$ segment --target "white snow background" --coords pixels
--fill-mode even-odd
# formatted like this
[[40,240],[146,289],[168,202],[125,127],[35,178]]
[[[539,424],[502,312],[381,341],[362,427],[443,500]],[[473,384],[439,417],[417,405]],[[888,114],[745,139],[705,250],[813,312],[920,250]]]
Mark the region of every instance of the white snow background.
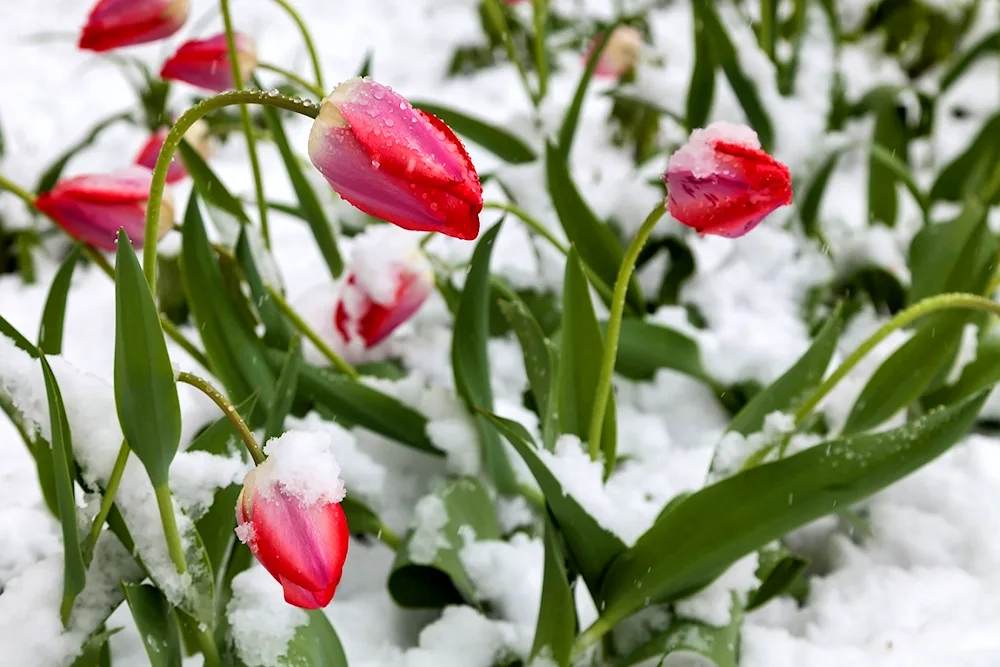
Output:
[[[867,502],[873,535],[855,544],[831,517],[796,532],[791,541],[820,567],[804,607],[782,597],[748,616],[742,634],[742,667],[988,667],[1000,662],[1000,439],[971,435],[938,460]],[[916,204],[903,192],[899,224],[892,230],[867,226],[867,160],[860,155],[840,161],[820,210],[831,248],[823,249],[784,227],[794,209],[782,209],[741,240],[687,236],[698,271],[684,286],[682,300],[698,306],[710,326],[696,335],[710,372],[722,382],[774,380],[810,344],[802,307],[808,291],[859,264],[874,263],[907,280],[905,252],[921,220]],[[481,39],[475,0],[294,0],[317,41],[329,86],[354,74],[369,50],[374,53],[372,76],[408,97],[444,103],[508,127],[536,145],[558,124],[582,70],[578,52],[563,52],[537,128],[514,69],[506,64],[464,77],[444,78],[454,47]],[[442,614],[400,610],[384,585],[395,554],[381,544],[352,543],[342,582],[326,613],[339,634],[352,667],[490,667],[504,650],[527,656],[534,630],[542,577],[542,541],[521,536],[505,542],[472,541],[461,554],[478,591],[499,613],[488,619],[469,607],[448,608]],[[101,118],[134,105],[134,94],[115,67],[74,48],[90,0],[2,1],[0,11],[0,118],[8,147],[0,172],[28,187],[57,155]],[[433,549],[440,511],[426,495],[445,472],[476,473],[481,465],[470,422],[452,389],[450,314],[437,294],[381,351],[402,357],[412,374],[387,390],[429,414],[431,436],[449,455],[443,466],[364,430],[347,431],[312,415],[287,427],[327,431],[348,490],[373,505],[387,524],[402,535],[411,525],[430,534],[419,547]],[[706,387],[676,372],[660,371],[653,382],[618,381],[619,449],[631,457],[601,490],[598,470],[567,437],[549,463],[596,518],[630,542],[648,527],[665,502],[681,491],[699,488],[728,417]],[[42,503],[33,463],[13,427],[0,417],[0,663],[14,667],[69,665],[80,638],[60,636],[61,548],[58,525]],[[121,440],[109,409],[114,337],[114,290],[105,275],[78,268],[70,295],[62,360],[53,360],[75,428],[95,433],[91,475],[105,474]],[[848,124],[842,136],[825,135],[833,62],[830,32],[814,6],[795,96],[778,95],[772,71],[745,24],[727,25],[751,77],[757,82],[776,131],[775,153],[797,177],[810,175],[832,145],[869,136],[870,120]],[[665,155],[636,170],[627,151],[611,145],[606,120],[610,104],[598,82],[588,94],[571,159],[575,181],[595,211],[634,231],[661,194],[646,182],[663,171]],[[961,104],[967,115],[939,114],[933,135],[913,148],[921,183],[965,147],[1000,101],[1000,68],[989,58],[981,60],[949,92],[940,109]],[[306,225],[272,211],[275,260],[289,297],[322,332],[331,333],[334,287]],[[305,614],[282,603],[280,587],[260,567],[237,578],[232,618],[247,663],[272,661]],[[648,13],[658,64],[641,64],[636,85],[645,95],[682,114],[693,60],[690,3],[677,1]],[[509,218],[497,242],[492,269],[518,286],[561,289],[563,259]],[[236,28],[255,38],[261,59],[308,74],[308,61],[293,23],[268,0],[234,2]],[[243,478],[238,461],[179,454],[170,476],[177,502],[188,509],[209,503],[213,489]],[[39,254],[39,280],[27,287],[17,275],[0,275],[0,313],[34,339],[56,262]],[[471,157],[481,172],[496,169],[516,191],[519,204],[562,235],[544,187],[541,163],[514,169],[472,143]],[[516,339],[489,344],[499,413],[530,424],[533,416],[519,405],[526,381]],[[844,47],[841,60],[849,97],[905,78],[895,61],[864,42]],[[144,130],[120,125],[71,162],[66,174],[109,171],[128,164],[146,138]],[[684,614],[716,624],[727,621],[728,588],[744,591],[754,585],[752,562],[740,562],[719,582],[683,605]],[[192,20],[169,41],[127,49],[156,67],[194,29],[203,36],[220,29],[216,2],[193,0]],[[834,424],[843,419],[871,371],[907,337],[898,334],[881,345],[823,405]],[[234,193],[253,196],[243,139],[235,134],[210,162]],[[125,605],[108,622],[126,628],[111,639],[114,664],[120,667],[148,664]],[[219,414],[212,402],[181,385],[185,441]],[[0,340],[0,384],[25,392],[42,387],[32,371],[14,372],[21,357]],[[260,144],[269,199],[295,199],[276,150]],[[871,310],[855,317],[841,341],[841,358],[882,322]],[[742,112],[720,71],[711,118],[742,121]],[[611,17],[612,0],[554,0],[553,6],[595,18]],[[969,41],[996,29],[1000,8],[995,0],[983,0]],[[474,244],[438,238],[427,250],[456,263],[469,257]],[[0,191],[0,212],[9,226],[29,222],[22,203]],[[309,122],[301,118],[285,122],[294,147],[304,155]],[[837,2],[843,21],[858,20],[871,1]],[[506,529],[517,525],[528,509],[516,504],[499,508]],[[684,309],[668,308],[653,319],[684,327]],[[179,83],[171,107],[180,112],[195,91]],[[578,594],[583,627],[597,616],[583,591]],[[172,359],[182,370],[203,371],[171,344]],[[665,218],[656,234],[682,234],[679,224]],[[350,208],[328,197],[343,221],[358,217]],[[679,143],[685,133],[665,120],[662,132]],[[663,265],[639,276],[656,286]],[[190,182],[175,187],[176,202],[185,202]],[[32,413],[46,423],[43,392]],[[498,215],[487,210],[482,217],[484,230]],[[996,394],[985,411],[1000,416]],[[501,191],[487,187],[486,199],[502,199]]]

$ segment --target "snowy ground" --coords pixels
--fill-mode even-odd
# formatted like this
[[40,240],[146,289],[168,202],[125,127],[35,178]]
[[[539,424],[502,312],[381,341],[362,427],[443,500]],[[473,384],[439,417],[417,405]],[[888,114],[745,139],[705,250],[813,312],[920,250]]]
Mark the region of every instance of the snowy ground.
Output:
[[[800,531],[793,539],[820,567],[803,608],[783,597],[750,615],[744,627],[741,665],[745,667],[984,666],[1000,662],[1000,438],[971,435],[950,453],[868,502],[873,536],[854,544],[831,518]],[[901,221],[891,233],[869,232],[866,219],[866,161],[860,157],[841,161],[821,208],[831,246],[828,253],[782,228],[792,209],[782,210],[742,240],[688,238],[697,260],[697,273],[684,287],[683,300],[698,305],[710,327],[697,333],[709,369],[720,381],[773,380],[805,350],[809,340],[801,309],[808,290],[866,259],[906,277],[905,250],[920,221],[915,205],[903,194]],[[464,555],[476,586],[501,614],[487,621],[469,608],[448,609],[442,614],[402,611],[393,604],[384,583],[394,555],[384,546],[353,543],[338,594],[327,610],[354,667],[488,667],[498,646],[524,653],[530,648],[541,586],[541,541],[526,539],[472,545]],[[372,75],[407,96],[450,104],[508,126],[539,145],[543,130],[530,126],[531,108],[512,67],[498,67],[468,78],[442,79],[456,44],[479,39],[480,28],[474,0],[367,0],[359,2],[295,0],[317,39],[327,79],[332,83],[354,75],[368,50],[374,51]],[[17,7],[9,0],[0,9],[0,118],[8,147],[0,172],[28,186],[54,157],[100,119],[134,104],[133,93],[115,68],[75,49],[73,41],[91,3],[85,0],[48,0]],[[617,530],[633,540],[676,492],[700,487],[727,416],[707,389],[685,376],[662,370],[653,382],[619,384],[620,448],[634,457],[610,482],[603,501]],[[42,504],[32,462],[14,429],[0,417],[0,588],[0,653],[11,665],[54,665],[39,648],[53,643],[50,624],[11,598],[40,574],[30,566],[61,551],[59,528]],[[832,62],[831,40],[817,14],[795,97],[778,97],[762,56],[745,55],[748,71],[758,79],[777,133],[776,155],[798,176],[810,174],[825,147],[846,138],[824,136]],[[664,156],[636,172],[627,153],[610,145],[605,120],[611,105],[596,89],[588,99],[572,157],[575,178],[593,209],[633,230],[661,194],[645,183],[663,170]],[[443,469],[369,433],[356,432],[354,455],[338,453],[348,487],[373,500],[389,527],[403,533],[414,519],[414,507]],[[385,349],[403,357],[413,374],[399,391],[405,400],[423,403],[448,441],[467,426],[453,396],[449,363],[450,315],[437,295]],[[70,297],[63,357],[73,366],[110,382],[113,354],[114,286],[96,270],[78,271]],[[329,330],[333,287],[306,225],[274,213],[275,255],[288,295],[322,329]],[[685,1],[649,13],[656,51],[666,64],[641,66],[638,85],[666,107],[682,110],[692,63],[690,11]],[[929,174],[963,148],[998,104],[1000,76],[995,60],[980,63],[948,93],[969,112],[960,119],[943,113],[933,137],[915,152]],[[516,285],[561,289],[562,260],[547,247],[533,243],[512,219],[504,224],[492,268]],[[304,71],[308,63],[293,25],[267,0],[235,2],[236,26],[256,38],[262,60]],[[15,274],[0,276],[0,313],[32,338],[56,264],[41,257],[38,283],[26,287]],[[537,164],[513,169],[474,145],[469,146],[480,172],[497,169],[514,188],[520,204],[560,233]],[[516,340],[493,340],[490,350],[500,411],[526,419],[518,404],[526,382]],[[69,165],[68,174],[123,167],[146,139],[143,130],[119,126]],[[857,92],[902,78],[895,64],[856,44],[843,52],[847,88]],[[211,164],[237,194],[253,191],[241,140],[237,135],[215,155]],[[557,123],[580,73],[578,55],[564,53],[542,116],[547,127]],[[865,380],[902,336],[878,349],[827,402],[833,422],[843,418]],[[128,628],[111,639],[115,665],[144,665],[145,655],[124,607],[111,620]],[[186,438],[217,416],[214,405],[181,387]],[[264,146],[265,184],[271,199],[291,200],[293,194],[275,150]],[[281,605],[279,587],[258,567],[236,593]],[[720,74],[712,118],[741,120],[739,107]],[[840,349],[846,353],[880,323],[871,312],[854,319]],[[436,238],[428,251],[456,261],[471,254],[472,244]],[[477,452],[452,445],[447,467],[463,473],[478,470]],[[20,201],[0,193],[0,213],[9,225],[29,219]],[[593,17],[610,17],[611,0],[560,0]],[[157,66],[180,36],[168,42],[131,50]],[[212,1],[195,0],[193,17],[207,14],[202,35],[220,25]],[[288,125],[293,144],[304,154],[308,121]],[[708,598],[690,604],[690,613],[718,617]],[[677,308],[656,315],[664,323],[679,324],[684,314]],[[868,136],[868,124],[847,126],[847,138]],[[849,20],[865,2],[855,0],[840,7]],[[175,85],[176,110],[183,110],[188,89]],[[664,220],[658,234],[680,234],[677,222]],[[585,626],[596,614],[586,600],[580,611]],[[735,26],[733,40],[750,40],[747,26]],[[195,368],[182,352],[171,350],[181,368]],[[684,132],[666,122],[664,131],[680,141]],[[185,202],[188,183],[181,183],[174,198]],[[975,34],[997,29],[984,19]],[[418,397],[424,381],[439,388]],[[510,507],[508,521],[515,526],[519,507]],[[986,411],[1000,416],[996,395]],[[497,218],[487,211],[483,228]],[[56,587],[59,568],[48,572]],[[502,194],[487,187],[487,200]]]

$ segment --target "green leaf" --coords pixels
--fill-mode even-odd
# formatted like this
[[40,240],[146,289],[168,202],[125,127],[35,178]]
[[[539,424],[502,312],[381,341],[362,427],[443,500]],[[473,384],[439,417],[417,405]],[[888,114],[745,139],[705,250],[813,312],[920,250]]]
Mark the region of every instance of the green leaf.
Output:
[[230,193],[226,186],[217,176],[205,160],[183,139],[178,146],[180,155],[199,195],[209,209],[217,225],[224,225],[233,232],[243,226],[248,225],[250,221],[239,199]]
[[616,89],[604,94],[609,97],[617,103],[632,105],[659,115],[668,117],[682,127],[686,127],[686,120],[678,113],[668,108],[658,101],[650,99],[635,91]]
[[922,228],[913,238],[909,252],[909,267],[912,277],[907,302],[913,304],[927,297],[943,293],[952,290],[973,289],[977,286],[971,283],[969,273],[974,271],[975,267],[969,265],[976,249],[969,247],[970,243],[978,243],[981,239],[977,233],[986,224],[986,212],[983,206],[975,201],[969,201],[960,215],[953,220],[945,223],[930,224]]
[[483,234],[476,245],[455,318],[451,354],[455,385],[469,410],[473,412],[487,468],[498,491],[508,495],[518,492],[516,477],[498,434],[474,409],[493,411],[493,401],[487,345],[489,328],[490,282],[489,266],[496,237],[503,221],[501,220]]
[[351,497],[345,497],[340,504],[347,520],[351,535],[367,535],[377,537],[383,529],[383,525],[378,515],[364,503]]
[[595,600],[600,592],[603,574],[610,562],[627,549],[620,538],[598,524],[563,487],[541,458],[530,434],[518,423],[489,413],[484,416],[490,420],[521,456],[537,482],[564,538],[569,552]]
[[945,70],[938,81],[938,95],[940,96],[952,86],[968,69],[972,65],[984,56],[993,53],[1000,52],[1000,31],[989,34],[965,52],[957,56]]
[[1000,329],[994,324],[979,341],[975,360],[965,366],[955,384],[942,387],[926,395],[922,401],[925,409],[943,405],[953,404],[994,385],[1000,380]]
[[665,666],[667,657],[671,658],[670,665],[688,665],[700,667],[737,667],[740,636],[744,615],[737,598],[733,595],[730,624],[722,627],[716,627],[700,622],[676,617],[665,630],[656,634],[619,661],[615,663],[616,667],[628,667],[650,660],[661,659],[659,665]]
[[211,365],[213,374],[222,382],[231,400],[239,404],[258,391],[265,406],[273,402],[275,378],[268,365],[261,362],[264,347],[254,333],[240,317],[228,297],[224,281],[216,256],[208,239],[198,204],[198,196],[193,191],[186,212],[182,240],[181,263],[189,306]]
[[[583,443],[587,443],[590,425],[605,347],[604,338],[594,312],[587,281],[578,255],[574,246],[568,254],[565,271],[563,321],[561,330],[560,361],[558,372],[558,414],[561,433],[577,435]],[[616,460],[617,434],[615,400],[611,391],[604,417],[601,444],[607,476],[613,468]]]
[[818,233],[818,216],[824,193],[830,178],[836,166],[838,160],[850,147],[846,147],[833,151],[826,157],[812,176],[812,179],[806,187],[799,206],[799,216],[803,226],[803,230],[807,236],[816,237]]
[[0,316],[0,333],[10,339],[13,344],[18,348],[26,352],[33,357],[38,358],[39,352],[37,348],[1,315]]
[[568,667],[573,643],[577,633],[577,618],[574,598],[568,579],[558,533],[551,521],[546,520],[544,536],[544,559],[543,580],[538,619],[530,657],[532,661],[540,656],[548,657],[558,667]]
[[991,193],[987,192],[997,164],[1000,160],[1000,113],[989,119],[975,139],[969,144],[967,149],[941,170],[931,189],[930,196],[931,200],[963,201],[969,196],[983,197],[994,195],[986,204],[996,204],[1000,199],[996,192]]
[[110,637],[117,633],[121,628],[106,630],[103,625],[90,636],[83,645],[79,654],[70,667],[111,667],[111,660],[109,644]]
[[[567,163],[552,145],[547,144],[546,156],[547,187],[557,214],[568,239],[577,250],[585,264],[608,286],[614,286],[624,254],[620,243],[610,227],[598,219],[581,196],[572,180]],[[627,295],[627,309],[633,314],[645,313],[645,302],[634,274]]]
[[571,102],[565,113],[558,135],[557,149],[547,146],[547,154],[546,161],[550,162],[554,157],[549,154],[555,150],[555,158],[561,162],[567,164],[583,104],[586,96],[586,92],[602,53],[609,43],[612,34],[617,24],[613,24],[607,27],[600,36],[590,54],[586,66],[578,84]]
[[250,289],[254,304],[265,329],[263,339],[267,346],[288,349],[291,337],[291,328],[266,288],[252,250],[248,234],[257,233],[247,226],[242,229],[236,245],[236,256],[241,266],[243,275]]
[[61,353],[66,305],[74,269],[81,253],[81,245],[75,245],[60,266],[53,280],[44,306],[39,334],[38,346],[43,354],[52,355],[57,355]]
[[188,566],[189,581],[183,599],[178,607],[193,619],[195,623],[211,631],[216,626],[215,587],[213,564],[200,535],[192,524],[190,528],[181,536],[185,547],[185,560]]
[[181,415],[174,375],[153,297],[131,244],[124,230],[119,230],[115,276],[116,290],[116,324],[114,374],[114,386],[117,410],[122,429],[129,446],[145,467],[154,487],[167,484],[169,467],[179,445],[181,430]]
[[[75,491],[74,485],[75,469],[70,429],[59,387],[45,356],[40,356],[50,416],[51,442],[55,489],[64,546],[64,577],[62,601],[60,607],[60,616],[64,626],[68,621],[73,602],[85,586],[86,572],[79,541]],[[46,446],[43,440],[38,446]]]
[[[185,451],[203,451],[222,456],[228,455],[231,451],[230,443],[240,440],[240,436],[233,424],[225,415],[206,427],[194,438]],[[251,423],[258,396],[254,394],[236,406],[238,412],[245,422]],[[242,445],[238,445],[237,449],[242,452]]]
[[196,521],[196,529],[201,538],[208,559],[210,563],[214,579],[218,580],[224,576],[230,550],[237,547],[235,534],[236,522],[234,509],[242,488],[242,484],[231,484],[218,490],[215,494],[212,505],[207,512]]
[[[391,439],[434,455],[444,455],[431,442],[426,434],[427,418],[419,412],[403,404],[394,398],[362,383],[353,380],[344,375],[304,363],[299,371],[298,392],[328,409],[347,427],[360,426]],[[284,361],[284,355],[269,349],[265,355],[272,366],[279,367]]]
[[[396,603],[405,608],[429,608],[464,603],[476,604],[475,587],[462,566],[459,554],[466,542],[466,533],[471,530],[477,540],[500,539],[501,533],[489,493],[479,481],[472,478],[461,478],[446,482],[437,488],[431,497],[420,502],[432,507],[435,517],[440,512],[446,513],[448,521],[435,532],[439,538],[429,545],[419,526],[408,534],[400,547],[388,581],[389,590]],[[421,513],[418,505],[417,516]]]
[[922,211],[926,212],[930,205],[928,196],[924,194],[907,164],[893,153],[887,150],[878,144],[874,144],[869,147],[872,162],[878,162],[882,168],[891,174],[906,187]]
[[535,161],[538,156],[532,148],[516,135],[480,119],[444,106],[421,101],[416,101],[411,104],[416,108],[439,118],[460,135],[488,150],[502,160],[512,164],[523,164]]
[[704,3],[696,6],[703,24],[704,34],[708,39],[714,62],[721,66],[734,93],[741,105],[749,123],[757,133],[762,147],[765,151],[769,151],[773,144],[773,131],[771,122],[761,101],[755,84],[744,73],[737,51],[727,34],[724,26],[711,3]]
[[43,173],[34,189],[35,193],[43,193],[52,189],[60,179],[65,168],[71,159],[84,150],[91,146],[105,130],[122,121],[134,122],[131,112],[119,112],[95,124],[88,134],[61,154]]
[[710,114],[714,96],[716,72],[709,39],[706,33],[704,22],[699,11],[693,11],[694,47],[694,63],[686,103],[686,125],[689,132],[705,126]]
[[[615,371],[625,377],[635,380],[652,380],[658,369],[668,368],[710,383],[711,379],[703,366],[697,342],[680,332],[636,318],[625,318],[622,322]],[[602,321],[600,325],[602,333],[606,333],[607,321]]]
[[279,667],[347,667],[347,659],[337,634],[322,610],[308,610],[309,623],[296,629],[295,635],[288,645],[287,651],[278,661]]
[[300,337],[296,334],[290,345],[276,384],[274,400],[268,411],[268,415],[265,427],[265,442],[280,435],[284,429],[284,422],[291,409],[296,396],[299,373],[302,367],[303,361],[300,345]]
[[746,609],[750,611],[762,606],[772,599],[782,594],[794,584],[809,565],[809,560],[792,554],[787,554],[780,557],[763,572],[758,568],[758,577],[761,581],[760,586],[752,592],[748,599]]
[[756,394],[753,398],[733,419],[726,430],[740,433],[745,436],[761,431],[767,415],[776,411],[793,412],[822,381],[826,370],[832,357],[843,326],[842,308],[839,304],[815,338],[811,346],[794,365],[764,390]]
[[357,77],[363,78],[371,76],[371,70],[373,61],[374,51],[370,49],[366,52],[365,57],[358,71]]
[[971,426],[988,395],[984,392],[954,407],[936,410],[901,428],[874,434],[849,436],[823,443],[789,457],[746,470],[688,496],[655,524],[608,567],[603,586],[604,611],[600,622],[612,625],[645,606],[650,599],[665,602],[673,601],[707,585],[741,557],[818,518],[859,501],[920,468],[950,448]]
[[[883,86],[868,94],[861,105],[874,110],[875,122],[872,144],[882,146],[889,155],[900,156],[903,161],[907,163],[907,132],[897,109],[897,90],[891,86]],[[898,178],[897,173],[882,160],[877,158],[873,149],[869,163],[869,179],[868,198],[870,219],[880,221],[891,227],[895,225],[897,214],[897,198],[896,185]]]
[[172,617],[170,604],[156,587],[148,584],[122,584],[129,607],[150,662],[150,667],[182,667],[182,654],[177,626]]
[[277,109],[269,106],[262,107],[264,118],[282,157],[291,183],[295,192],[299,207],[310,227],[322,255],[333,278],[339,278],[343,271],[344,265],[334,234],[333,228],[309,181],[304,174],[297,157],[292,150],[282,125]]

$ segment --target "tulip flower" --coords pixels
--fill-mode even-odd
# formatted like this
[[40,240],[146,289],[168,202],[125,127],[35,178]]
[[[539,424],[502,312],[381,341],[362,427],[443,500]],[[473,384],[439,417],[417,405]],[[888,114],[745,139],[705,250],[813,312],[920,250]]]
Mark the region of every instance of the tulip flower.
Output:
[[[191,40],[181,45],[178,49],[163,65],[160,74],[162,79],[181,81],[210,91],[221,92],[235,87],[227,46],[226,35],[222,33],[209,38]],[[248,78],[256,68],[257,62],[254,42],[250,37],[237,32],[234,37],[239,69],[244,79]]]
[[[118,230],[123,227],[136,248],[141,247],[144,233],[146,208],[153,174],[148,169],[134,166],[111,174],[85,175],[65,179],[57,183],[53,189],[37,196],[36,207],[55,222],[72,237],[106,251],[115,251]],[[160,210],[160,238],[173,226],[173,207],[169,192],[165,191]]]
[[[600,56],[594,70],[594,75],[600,77],[619,77],[636,65],[644,43],[644,38],[642,32],[635,28],[627,25],[619,25],[612,32],[605,47]],[[592,42],[584,58],[584,63],[589,62],[604,35],[598,35]]]
[[[153,170],[164,142],[168,134],[168,129],[162,128],[152,134],[138,154],[134,164]],[[185,133],[184,138],[199,155],[205,157],[211,152],[208,137],[208,124],[199,118]],[[167,172],[166,183],[173,183],[183,179],[188,175],[185,164],[175,155]]]
[[665,175],[668,192],[668,210],[673,217],[685,225],[694,228],[702,236],[710,234],[733,238],[746,234],[777,208],[792,203],[792,193],[789,169],[762,150],[756,133],[750,127],[724,122],[716,122],[703,129],[694,130],[687,143],[671,156]]
[[[302,437],[302,433],[289,432],[271,441],[266,450],[275,451],[259,466],[247,474],[236,507],[237,535],[249,548],[254,556],[283,587],[285,602],[304,609],[319,609],[329,604],[341,579],[350,537],[345,515],[339,503],[343,496],[343,482],[334,474],[323,493],[317,494],[313,491],[303,494],[282,478],[274,459],[284,449],[297,454],[303,451],[289,438]],[[315,471],[309,471],[305,475],[322,476],[326,470],[321,459]],[[302,457],[296,465],[307,466],[314,464],[312,457]]]
[[393,243],[393,239],[386,237],[385,231],[399,231],[386,227],[380,231],[377,227],[357,239],[351,266],[341,288],[334,314],[334,325],[349,349],[360,343],[366,349],[374,347],[417,312],[433,289],[434,279],[432,268],[427,260],[414,244]]
[[309,154],[312,162],[341,197],[363,212],[411,231],[439,232],[463,240],[475,239],[479,231],[479,214],[482,208],[482,190],[477,173],[463,145],[448,126],[435,116],[412,107],[405,99],[388,88],[367,78],[356,77],[342,83],[324,100],[309,137]]
[[99,0],[93,8],[83,29],[78,44],[79,48],[99,52],[103,52],[122,47],[160,40],[176,33],[186,21],[189,11],[189,0]]

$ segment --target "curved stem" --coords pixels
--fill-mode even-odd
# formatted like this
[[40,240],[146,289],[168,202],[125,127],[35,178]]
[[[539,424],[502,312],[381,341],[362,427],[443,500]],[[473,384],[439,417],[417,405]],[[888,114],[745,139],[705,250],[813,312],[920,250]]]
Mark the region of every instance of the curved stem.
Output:
[[0,189],[6,190],[22,199],[30,208],[35,209],[35,195],[26,189],[18,185],[12,181],[0,175]]
[[260,465],[266,458],[249,428],[242,419],[234,405],[217,389],[207,381],[200,377],[187,372],[179,372],[176,381],[185,383],[198,389],[212,400],[222,411],[239,433],[256,465]]
[[1000,315],[1000,304],[978,295],[963,293],[948,293],[925,298],[899,313],[875,332],[848,356],[840,365],[813,393],[809,398],[800,405],[795,414],[795,424],[800,424],[828,393],[880,342],[893,332],[924,316],[937,311],[951,309],[968,309]]
[[307,337],[331,363],[336,368],[352,379],[358,379],[360,376],[356,370],[333,350],[302,318],[287,302],[278,291],[268,284],[265,288],[278,307],[282,312],[300,332]]
[[309,82],[297,74],[287,69],[268,63],[258,62],[257,68],[278,74],[295,83],[316,95],[321,99],[325,96],[324,92],[314,84]]
[[398,535],[384,524],[380,524],[379,530],[376,536],[378,539],[392,550],[397,551],[400,545],[400,539]]
[[298,27],[302,35],[306,49],[309,54],[313,68],[316,83],[316,87],[320,90],[320,98],[324,97],[326,89],[323,80],[322,71],[318,57],[318,53],[306,24],[298,13],[287,0],[274,0],[275,3],[282,7]]
[[[589,431],[588,446],[592,460],[596,460],[601,450],[601,438],[606,410],[612,388],[612,382],[627,292],[638,256],[655,226],[665,211],[665,203],[661,203],[650,212],[628,247],[621,263],[615,285],[607,327],[604,352],[597,386]],[[605,470],[610,471],[614,464],[614,460],[606,461]]]
[[184,575],[187,571],[187,567],[182,544],[176,521],[171,495],[168,485],[164,483],[154,488],[155,495],[170,556],[179,574]]
[[538,106],[539,98],[530,83],[524,66],[519,57],[511,36],[510,28],[504,15],[504,10],[499,0],[485,0],[484,8],[495,30],[500,34],[501,40],[510,60],[516,68],[524,88],[534,107]]
[[614,628],[614,622],[602,615],[590,626],[585,631],[579,635],[573,645],[571,653],[571,664],[575,664],[580,659],[587,648],[596,642]]
[[103,526],[114,503],[115,497],[125,469],[130,452],[127,442],[123,440],[113,467],[103,493],[99,510],[93,521],[90,532],[83,546],[83,553],[92,554],[100,535]]
[[[268,220],[268,212],[263,187],[263,183],[256,145],[256,141],[248,107],[240,105],[239,112],[246,140],[248,154],[253,177],[258,208],[258,215],[261,227],[261,233],[265,247],[270,248],[270,240]],[[244,84],[235,43],[235,38],[229,6],[229,0],[220,0],[220,6],[225,29],[227,48],[235,90],[243,90]]]
[[320,111],[313,103],[258,90],[245,91],[228,91],[209,98],[190,108],[176,121],[167,134],[154,168],[149,200],[147,204],[143,254],[143,268],[148,282],[155,295],[156,273],[156,247],[159,230],[159,215],[169,167],[181,139],[194,122],[208,113],[229,106],[243,104],[262,104],[293,111],[315,119]]

